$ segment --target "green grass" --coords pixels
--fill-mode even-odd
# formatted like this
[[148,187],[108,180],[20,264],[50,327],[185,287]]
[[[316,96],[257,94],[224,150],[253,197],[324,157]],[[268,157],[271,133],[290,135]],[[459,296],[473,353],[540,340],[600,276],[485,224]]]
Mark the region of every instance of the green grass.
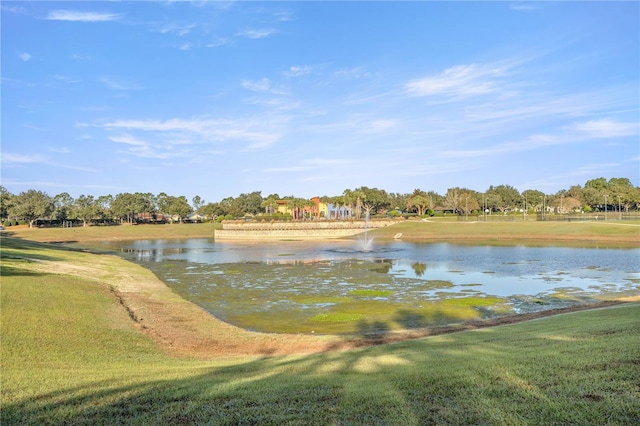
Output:
[[[582,245],[586,242],[607,242],[640,244],[640,222],[636,221],[562,222],[546,221],[521,221],[517,220],[502,222],[460,222],[453,218],[431,218],[428,222],[413,220],[401,222],[389,227],[370,230],[371,235],[378,239],[392,239],[398,233],[402,233],[402,240],[471,240],[495,244],[510,243],[514,240],[545,244],[555,241],[560,241],[566,244],[573,241]],[[205,224],[180,224],[121,226],[95,226],[84,228],[49,228],[29,229],[9,227],[4,233],[8,235],[39,241],[52,242],[82,242],[163,238],[212,238],[216,229],[221,229],[221,224],[207,223]]]
[[392,295],[393,293],[392,291],[375,289],[357,289],[348,292],[348,294],[352,296],[365,297],[386,297]]
[[374,238],[393,238],[396,233],[402,233],[402,239],[409,240],[472,240],[496,244],[507,243],[511,244],[513,240],[525,241],[529,244],[537,242],[545,244],[556,241],[561,241],[565,244],[572,241],[582,244],[586,242],[595,242],[640,243],[640,225],[637,221],[623,222],[616,221],[600,222],[555,222],[533,221],[489,222],[466,222],[450,221],[439,219],[431,219],[427,222],[421,221],[405,221],[386,228],[377,229],[370,231]]
[[364,315],[355,313],[333,312],[325,313],[317,314],[308,320],[313,323],[317,322],[320,323],[335,323],[357,321]]
[[[201,360],[171,358],[160,351],[156,344],[139,332],[108,289],[95,280],[47,273],[36,268],[39,260],[64,258],[83,264],[108,261],[96,255],[23,242],[8,244],[2,239],[2,280],[0,285],[1,367],[0,425],[83,424],[206,424],[317,425],[532,424],[628,425],[640,423],[640,304],[636,303],[609,308],[567,314],[519,324],[446,335],[361,349],[303,356],[235,357]],[[452,306],[463,310],[470,306]]]
[[85,242],[119,240],[156,239],[195,238],[214,238],[214,229],[221,229],[221,225],[212,223],[177,224],[145,225],[98,226],[67,228],[36,228],[32,229],[8,227],[3,233],[7,235],[36,241],[47,242]]

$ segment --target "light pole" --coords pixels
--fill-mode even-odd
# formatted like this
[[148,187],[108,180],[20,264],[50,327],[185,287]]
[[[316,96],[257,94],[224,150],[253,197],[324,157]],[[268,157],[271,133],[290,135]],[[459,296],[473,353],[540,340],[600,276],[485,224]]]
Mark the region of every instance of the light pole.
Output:
[[622,220],[621,205],[621,199],[620,195],[616,196],[618,197],[619,216],[619,220]]
[[605,211],[605,222],[607,219],[607,214],[608,206],[607,201],[608,195],[604,195],[605,203],[605,207],[604,205]]
[[486,216],[486,203],[485,194],[483,194],[483,213],[485,223],[487,219]]
[[468,221],[468,195],[465,199],[465,221]]

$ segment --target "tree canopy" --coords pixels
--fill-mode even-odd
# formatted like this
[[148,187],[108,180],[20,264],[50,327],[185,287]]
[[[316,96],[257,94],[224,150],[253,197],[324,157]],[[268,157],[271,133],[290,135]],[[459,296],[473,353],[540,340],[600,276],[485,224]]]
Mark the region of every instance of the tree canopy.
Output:
[[[444,195],[417,188],[410,194],[389,193],[385,190],[363,186],[352,189],[346,189],[340,194],[320,197],[320,202],[331,204],[332,214],[326,219],[343,219],[345,215],[358,218],[365,214],[377,215],[392,211],[420,215],[432,215],[436,210],[467,215],[476,212],[480,215],[486,207],[489,214],[494,213],[555,211],[563,214],[580,211],[638,211],[640,207],[640,188],[633,185],[628,178],[612,178],[608,180],[602,177],[586,181],[584,186],[574,185],[550,195],[536,189],[528,189],[520,192],[512,186],[504,184],[490,187],[484,192],[459,187],[449,188]],[[186,196],[161,193],[156,196],[150,193],[124,193],[95,196],[82,194],[76,200],[65,191],[52,197],[41,191],[31,189],[14,196],[4,187],[0,186],[0,214],[3,219],[14,218],[27,221],[32,226],[38,219],[58,221],[79,220],[85,225],[98,221],[119,221],[123,223],[134,223],[142,220],[183,221],[194,211],[212,218],[236,218],[275,213],[279,202],[288,204],[294,219],[319,218],[320,212],[313,201],[292,195],[281,198],[277,193],[263,197],[260,191],[245,193],[215,202],[206,202],[199,196],[193,197],[191,206]]]

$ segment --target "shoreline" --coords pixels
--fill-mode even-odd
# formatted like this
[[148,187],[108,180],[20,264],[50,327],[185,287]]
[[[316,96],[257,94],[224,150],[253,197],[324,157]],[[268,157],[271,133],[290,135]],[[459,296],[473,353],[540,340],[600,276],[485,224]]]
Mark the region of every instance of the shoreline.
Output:
[[150,270],[114,255],[104,255],[90,249],[79,251],[73,262],[40,260],[33,267],[46,274],[59,274],[76,276],[96,281],[110,289],[114,297],[114,301],[125,310],[139,331],[153,339],[165,353],[182,358],[214,358],[224,356],[260,356],[306,354],[346,350],[444,334],[510,324],[583,310],[610,307],[630,302],[640,302],[640,295],[569,307],[546,310],[534,313],[516,314],[485,320],[477,320],[442,326],[391,332],[380,335],[319,335],[262,333],[245,330],[220,320],[195,304],[179,296]]
[[[451,222],[427,220],[410,220],[367,231],[375,241],[438,242],[448,241],[456,243],[468,243],[494,245],[498,244],[567,245],[596,245],[603,244],[622,247],[640,247],[640,221],[631,223],[603,222],[470,222]],[[356,240],[360,234],[328,238],[324,236],[299,238],[284,235],[273,238],[216,239],[215,234],[222,226],[218,224],[201,223],[199,224],[188,224],[96,226],[69,228],[30,228],[26,225],[13,226],[2,231],[0,235],[46,243],[90,245],[95,242],[202,238],[216,240],[220,242],[257,243],[276,243],[280,241],[307,241]]]

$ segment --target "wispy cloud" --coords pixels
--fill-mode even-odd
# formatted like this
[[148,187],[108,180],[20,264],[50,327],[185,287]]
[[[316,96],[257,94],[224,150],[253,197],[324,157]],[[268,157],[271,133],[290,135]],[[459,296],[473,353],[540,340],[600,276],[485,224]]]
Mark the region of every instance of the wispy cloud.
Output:
[[167,25],[160,29],[160,33],[164,34],[169,33],[173,33],[179,36],[183,36],[191,32],[196,26],[195,22],[190,24],[184,25],[171,24]]
[[538,9],[537,5],[531,2],[517,2],[509,4],[509,8],[512,10],[522,12],[528,12],[533,11]]
[[[166,150],[169,145],[181,145],[219,143],[238,141],[246,143],[240,150],[252,150],[266,148],[281,139],[281,132],[277,130],[281,124],[278,119],[265,118],[263,119],[240,119],[236,120],[220,119],[202,119],[136,120],[119,120],[98,124],[79,123],[76,127],[99,127],[109,130],[123,130],[131,132],[145,132],[153,135],[153,139],[164,145]],[[142,138],[129,134],[117,136],[114,142],[143,147],[151,147]]]
[[276,30],[272,29],[246,29],[239,32],[235,35],[252,39],[260,39],[268,37],[276,33]]
[[373,120],[367,123],[364,129],[364,133],[373,134],[386,132],[392,129],[397,126],[397,121],[390,119],[376,119],[378,120]]
[[448,97],[464,97],[485,94],[496,91],[498,87],[498,80],[505,75],[506,70],[504,67],[476,64],[460,65],[451,67],[438,74],[428,76],[409,81],[405,86],[406,93],[413,96],[433,96],[438,95]]
[[577,122],[564,127],[554,134],[550,133],[539,133],[530,135],[520,140],[501,144],[491,145],[481,149],[449,150],[441,152],[440,156],[448,158],[466,158],[506,154],[516,152],[528,151],[550,146],[588,141],[593,139],[614,138],[639,135],[640,125],[635,122],[621,122],[609,119],[582,122]]
[[82,82],[79,80],[71,77],[57,74],[53,76],[53,79],[57,82],[67,84],[76,84]]
[[148,158],[165,159],[170,157],[172,155],[162,146],[155,146],[148,142],[134,136],[127,134],[116,136],[110,136],[109,139],[113,142],[127,145],[128,147],[126,152],[139,157]]
[[300,172],[304,171],[325,169],[328,167],[341,166],[350,162],[350,160],[343,159],[321,158],[313,158],[311,159],[305,159],[298,162],[301,164],[278,167],[271,167],[263,170],[266,172],[271,173],[283,173]]
[[2,153],[2,163],[11,165],[12,164],[20,165],[21,164],[40,164],[54,167],[87,172],[93,173],[97,172],[97,170],[90,168],[72,165],[69,165],[52,161],[45,157],[40,155],[31,155],[7,153]]
[[40,163],[44,162],[44,158],[39,155],[34,155],[14,154],[4,152],[1,157],[3,163],[12,163],[16,164],[23,163]]
[[353,68],[344,68],[337,71],[333,74],[337,77],[347,79],[353,79],[358,80],[371,78],[375,76],[375,74],[368,70],[364,67],[355,67]]
[[105,12],[90,12],[67,10],[52,10],[47,16],[46,20],[72,21],[83,22],[101,22],[112,21],[120,19],[123,15]]
[[147,147],[151,145],[147,142],[143,141],[132,136],[127,134],[123,135],[109,137],[110,140],[116,143],[121,143],[134,146],[141,147]]
[[289,11],[279,11],[274,14],[274,16],[278,21],[283,22],[287,22],[292,20],[293,18],[293,14]]
[[249,90],[260,92],[269,91],[271,88],[271,81],[267,78],[263,78],[256,81],[245,80],[241,83],[243,87]]
[[20,14],[25,14],[27,13],[26,9],[20,6],[14,6],[16,5],[8,6],[4,4],[3,4],[1,5],[0,6],[0,10],[7,12],[15,13]]
[[569,128],[583,133],[587,136],[593,138],[613,138],[637,135],[639,132],[640,124],[637,122],[622,122],[606,118],[599,120],[591,120],[584,122],[576,123]]
[[246,89],[250,90],[254,92],[262,93],[266,93],[278,95],[284,95],[289,94],[287,90],[281,87],[275,87],[269,78],[263,78],[259,80],[244,80],[241,85]]
[[30,54],[25,52],[25,53],[20,54],[19,56],[21,60],[25,61],[25,62],[30,60],[31,59],[31,55]]
[[204,47],[211,48],[222,46],[228,43],[230,41],[226,38],[222,37],[214,37],[209,41],[205,43],[204,42]]
[[144,87],[134,83],[123,81],[116,80],[110,77],[102,77],[98,80],[107,86],[111,89],[121,91],[127,91],[140,90],[144,89]]
[[62,146],[64,147],[55,147],[49,148],[50,153],[51,152],[63,154],[67,154],[71,153],[71,151],[68,147]]
[[312,68],[309,66],[303,65],[305,66],[299,66],[295,65],[297,66],[291,66],[288,70],[283,73],[287,77],[299,77],[301,76],[310,74],[312,72]]

